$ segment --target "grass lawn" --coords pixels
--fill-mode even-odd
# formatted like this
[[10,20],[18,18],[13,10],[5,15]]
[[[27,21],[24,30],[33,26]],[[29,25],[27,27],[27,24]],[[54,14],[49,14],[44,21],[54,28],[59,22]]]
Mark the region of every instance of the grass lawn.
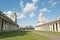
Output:
[[50,39],[45,37],[32,33],[34,32],[26,31],[9,31],[11,32],[6,32],[0,33],[0,40],[48,40]]
[[60,36],[60,32],[56,32],[46,31],[38,31],[40,32],[49,33],[47,34],[52,34]]

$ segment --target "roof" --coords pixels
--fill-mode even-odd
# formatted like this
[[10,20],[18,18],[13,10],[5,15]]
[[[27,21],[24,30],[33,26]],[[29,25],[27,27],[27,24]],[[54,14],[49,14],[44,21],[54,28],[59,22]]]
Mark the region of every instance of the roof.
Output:
[[14,21],[7,16],[1,11],[0,12],[0,18],[1,18],[13,24],[18,25],[17,23],[13,22]]
[[43,25],[55,23],[60,22],[60,20],[53,20],[55,21],[50,21],[50,22],[39,25],[36,25],[36,27]]

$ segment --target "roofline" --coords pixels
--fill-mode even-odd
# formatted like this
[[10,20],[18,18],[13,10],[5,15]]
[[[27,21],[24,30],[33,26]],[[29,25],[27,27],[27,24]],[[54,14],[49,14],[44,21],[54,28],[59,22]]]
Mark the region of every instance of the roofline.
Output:
[[13,19],[11,19],[2,12],[0,14],[1,18],[2,18],[7,21],[13,24],[19,25],[11,20]]
[[36,27],[39,26],[43,25],[48,24],[54,23],[58,21],[60,22],[60,20],[56,20],[46,23],[40,25],[36,25]]

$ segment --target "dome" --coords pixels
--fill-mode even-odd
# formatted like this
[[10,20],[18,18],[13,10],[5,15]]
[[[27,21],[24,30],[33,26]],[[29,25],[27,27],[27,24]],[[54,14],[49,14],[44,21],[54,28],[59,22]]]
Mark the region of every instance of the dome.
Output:
[[59,17],[58,15],[57,20],[60,20],[60,16]]
[[39,18],[38,16],[38,21],[37,25],[40,25],[48,22],[48,20],[44,17],[43,13],[40,13]]

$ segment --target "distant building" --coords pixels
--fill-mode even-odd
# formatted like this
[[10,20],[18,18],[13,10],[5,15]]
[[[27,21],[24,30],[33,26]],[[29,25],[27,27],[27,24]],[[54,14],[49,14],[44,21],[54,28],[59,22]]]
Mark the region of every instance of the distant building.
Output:
[[31,30],[29,31],[34,30],[34,27],[31,25],[21,28],[23,27],[20,27],[20,30],[29,30],[27,31]]
[[[16,13],[14,12],[11,13],[11,18],[10,18],[3,13],[2,11],[0,11],[0,32],[4,32],[4,31],[13,31],[13,30],[18,30],[19,27],[19,25],[16,23],[17,22]],[[11,19],[12,18],[12,19]]]
[[20,30],[25,30],[29,31],[30,30],[34,30],[34,28],[20,28]]
[[43,13],[40,13],[38,20],[38,22],[35,28],[35,30],[48,31],[60,31],[60,15],[59,18],[58,16],[56,20],[48,22],[43,15]]

